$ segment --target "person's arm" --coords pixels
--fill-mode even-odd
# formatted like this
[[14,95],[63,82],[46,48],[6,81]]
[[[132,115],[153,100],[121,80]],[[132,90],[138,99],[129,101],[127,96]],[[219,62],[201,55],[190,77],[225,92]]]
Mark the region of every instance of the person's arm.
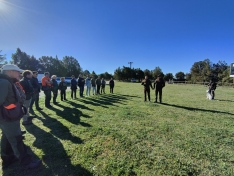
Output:
[[2,105],[6,100],[8,94],[8,90],[12,87],[10,84],[5,82],[6,81],[0,81],[0,86],[1,84],[0,89],[0,105]]

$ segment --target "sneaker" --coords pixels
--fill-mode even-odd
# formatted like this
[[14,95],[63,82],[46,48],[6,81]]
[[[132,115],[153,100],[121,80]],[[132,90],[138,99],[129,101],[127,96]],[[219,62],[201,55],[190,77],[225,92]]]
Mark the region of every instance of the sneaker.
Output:
[[24,169],[34,169],[42,165],[42,161],[40,160],[32,160],[28,165],[24,166]]
[[32,121],[30,120],[26,120],[28,121],[24,121],[23,120],[22,125],[28,125],[32,124]]

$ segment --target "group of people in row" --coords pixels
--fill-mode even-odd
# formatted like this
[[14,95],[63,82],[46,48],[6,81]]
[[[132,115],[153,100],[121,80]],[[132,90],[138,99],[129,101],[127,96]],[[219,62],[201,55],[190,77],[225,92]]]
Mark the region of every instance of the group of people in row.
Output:
[[[73,74],[70,82],[71,94],[71,98],[73,99],[77,99],[77,90],[79,86],[79,93],[81,98],[84,97],[84,88],[86,85],[86,96],[90,96],[91,88],[92,90],[92,94],[94,95],[98,95],[104,93],[105,95],[105,90],[106,82],[103,78],[101,79],[99,75],[97,79],[88,76],[85,80],[81,74],[80,74],[77,80]],[[60,90],[61,101],[67,100],[66,96],[66,92],[68,85],[69,84],[65,81],[65,77],[61,77],[59,82],[58,84],[56,75],[54,75],[50,78],[49,72],[45,72],[44,77],[42,79],[42,90],[44,91],[45,97],[45,105],[48,109],[49,108],[51,107],[50,103],[51,97],[51,91],[53,95],[53,104],[57,104],[57,101],[56,101],[58,93],[58,90]],[[113,93],[115,83],[114,82],[113,77],[109,82],[110,89],[110,93]]]
[[[53,103],[57,105],[56,99],[58,94],[58,90],[60,90],[61,97],[61,101],[66,100],[66,94],[67,84],[63,76],[58,84],[56,75],[50,76],[49,72],[44,73],[44,77],[42,79],[42,88],[37,79],[38,75],[38,71],[22,70],[17,66],[12,64],[8,64],[1,67],[0,80],[0,127],[2,131],[1,146],[1,150],[2,168],[4,169],[8,167],[16,161],[20,161],[20,162],[24,169],[33,169],[41,165],[43,161],[33,159],[31,155],[27,153],[27,148],[23,142],[25,131],[21,131],[20,124],[21,117],[22,119],[22,125],[28,125],[32,124],[32,120],[34,117],[33,105],[35,104],[36,110],[44,110],[39,105],[39,95],[41,90],[44,91],[45,97],[45,108],[51,108],[50,102],[51,98],[51,91],[53,94]],[[86,95],[89,96],[92,87],[93,95],[105,93],[105,87],[106,83],[105,80],[100,78],[100,76],[96,79],[88,77],[85,80],[80,74],[77,81],[73,75],[70,83],[71,87],[71,98],[76,99],[76,92],[79,86],[80,93],[80,97],[83,97],[84,88],[85,84],[87,86]],[[112,78],[109,82],[110,88],[110,93],[113,93],[114,85],[114,81]]]

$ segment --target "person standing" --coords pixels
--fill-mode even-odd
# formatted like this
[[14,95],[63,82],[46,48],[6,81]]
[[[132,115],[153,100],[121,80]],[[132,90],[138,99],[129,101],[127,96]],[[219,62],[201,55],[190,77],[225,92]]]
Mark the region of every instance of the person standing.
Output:
[[77,82],[74,75],[72,75],[71,84],[71,99],[76,99],[77,97],[76,96],[77,86]]
[[52,75],[51,79],[52,83],[51,92],[52,90],[53,96],[53,104],[56,104],[54,105],[58,104],[56,101],[58,93],[58,84],[56,78],[57,80],[57,76],[56,75]]
[[25,125],[33,124],[32,123],[32,118],[34,118],[34,116],[30,116],[29,113],[29,109],[32,97],[34,92],[33,87],[31,83],[32,76],[32,72],[30,70],[26,70],[22,73],[23,77],[20,81],[20,85],[21,85],[24,91],[26,96],[26,101],[25,99],[24,104],[25,108],[26,106],[27,112],[23,117],[23,121],[22,124]]
[[97,94],[100,94],[101,80],[99,75],[95,82],[97,86]]
[[80,97],[83,97],[84,87],[85,81],[83,77],[82,78],[82,74],[80,74],[78,80],[78,84],[80,91]]
[[92,87],[92,91],[93,95],[96,95],[97,91],[96,93],[96,83],[95,78],[92,77],[91,82]]
[[103,91],[104,95],[105,94],[105,90],[106,80],[105,82],[104,78],[102,78],[101,83],[101,95]]
[[158,76],[154,83],[155,93],[156,99],[155,97],[155,102],[153,103],[157,103],[158,97],[158,93],[159,95],[159,100],[161,104],[162,102],[162,90],[164,86],[165,88],[165,83],[161,75],[158,75]]
[[141,85],[145,86],[144,87],[144,101],[146,101],[146,97],[148,94],[148,99],[150,102],[150,86],[153,90],[154,88],[153,89],[152,84],[150,80],[149,81],[148,76],[145,76],[145,78],[142,82]]
[[53,107],[50,105],[51,95],[51,87],[52,81],[50,79],[50,74],[49,72],[45,72],[44,75],[44,76],[41,81],[42,83],[42,90],[44,91],[45,97],[45,107],[49,108]]
[[110,89],[110,93],[114,94],[113,93],[114,85],[114,81],[112,77],[111,80],[109,82]]
[[86,96],[90,96],[91,84],[91,80],[89,76],[85,79],[86,88],[87,86],[86,92]]
[[43,109],[39,107],[39,100],[40,86],[38,82],[37,75],[38,77],[38,72],[36,71],[31,72],[33,73],[33,75],[31,81],[31,82],[34,92],[32,96],[32,99],[30,105],[30,109],[29,111],[33,113],[33,109],[32,107],[35,101],[36,110],[37,108],[37,110],[41,110]]
[[[7,112],[8,110],[17,112],[10,114],[0,113],[0,127],[2,131],[1,144],[1,149],[2,169],[6,169],[15,161],[19,160],[21,165],[25,169],[33,169],[38,167],[42,164],[42,160],[34,160],[31,155],[27,153],[27,148],[24,143],[22,134],[20,126],[20,120],[24,114],[22,110],[23,99],[21,99],[21,95],[14,83],[18,82],[20,78],[20,73],[22,70],[17,66],[12,64],[8,64],[3,66],[0,76],[0,107],[2,111]],[[18,83],[20,89],[21,85]],[[23,92],[21,92],[24,96]]]
[[63,77],[62,76],[61,81],[58,86],[59,91],[60,89],[61,101],[66,100],[68,99],[66,99],[66,95],[67,83],[65,82],[65,78]]
[[212,96],[212,100],[213,100],[215,96],[215,92],[217,85],[215,81],[215,78],[212,78],[210,81],[209,85],[208,83],[209,88],[209,92],[211,95]]

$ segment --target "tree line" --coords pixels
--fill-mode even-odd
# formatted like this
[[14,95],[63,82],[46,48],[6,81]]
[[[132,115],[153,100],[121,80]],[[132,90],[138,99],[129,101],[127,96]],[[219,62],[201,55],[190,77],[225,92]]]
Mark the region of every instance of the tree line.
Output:
[[[177,72],[174,76],[172,73],[164,73],[160,67],[156,66],[154,70],[147,70],[149,69],[142,70],[139,68],[132,68],[123,66],[122,68],[118,67],[115,71],[114,69],[114,75],[107,72],[99,74],[99,76],[103,78],[108,80],[112,77],[117,80],[128,81],[132,78],[136,78],[139,82],[147,76],[151,79],[155,79],[158,75],[162,75],[165,81],[171,81],[169,80],[180,81],[203,82],[208,82],[211,78],[215,78],[218,81],[232,83],[234,79],[229,77],[230,73],[230,66],[224,61],[220,61],[217,63],[213,63],[208,59],[204,59],[206,60],[196,62],[192,65],[189,73],[185,73],[182,71]],[[80,65],[77,59],[71,56],[65,56],[60,60],[56,55],[55,57],[49,56],[42,56],[38,59],[33,56],[31,56],[17,48],[15,53],[12,54],[12,59],[10,63],[17,65],[22,69],[27,70],[25,69],[36,71],[40,73],[49,72],[52,74],[59,76],[67,76],[75,75],[77,78],[79,74],[83,74],[85,76],[91,76],[95,78],[98,76],[94,71],[83,70]],[[5,59],[6,59],[5,55],[2,55],[0,49],[0,63],[4,64],[6,63]]]

